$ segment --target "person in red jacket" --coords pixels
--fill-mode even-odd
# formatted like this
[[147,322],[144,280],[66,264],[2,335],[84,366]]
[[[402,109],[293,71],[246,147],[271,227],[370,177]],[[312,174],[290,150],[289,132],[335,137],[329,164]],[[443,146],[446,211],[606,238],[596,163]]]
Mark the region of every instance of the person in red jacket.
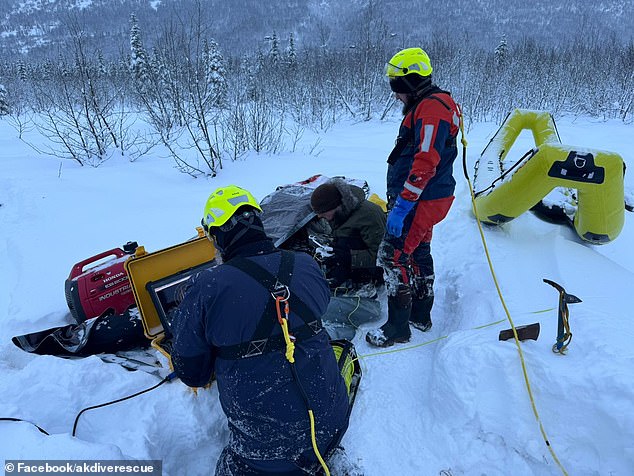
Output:
[[430,245],[433,227],[445,218],[454,199],[455,181],[453,177],[453,164],[457,154],[456,139],[460,124],[460,111],[450,94],[432,83],[432,66],[427,53],[420,48],[409,48],[399,52],[391,58],[386,67],[391,89],[402,103],[404,115],[395,147],[388,158],[387,187],[388,211],[387,230],[378,252],[377,263],[383,267],[388,296],[388,321],[381,328],[368,332],[366,339],[370,344],[381,347],[409,341],[411,334],[409,323],[425,332],[432,327],[431,314],[433,299],[434,271]]

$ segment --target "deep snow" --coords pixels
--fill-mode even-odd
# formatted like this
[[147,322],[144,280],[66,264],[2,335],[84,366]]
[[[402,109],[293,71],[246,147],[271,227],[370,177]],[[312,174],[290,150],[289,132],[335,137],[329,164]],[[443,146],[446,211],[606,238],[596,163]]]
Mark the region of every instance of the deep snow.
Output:
[[[105,363],[96,357],[74,360],[26,354],[10,343],[12,336],[68,323],[63,284],[74,262],[134,239],[151,252],[183,241],[194,235],[206,197],[216,187],[233,183],[249,189],[259,200],[277,187],[318,173],[367,179],[373,191],[384,197],[385,159],[392,146],[398,125],[396,121],[341,124],[322,135],[317,156],[308,154],[317,137],[307,133],[297,153],[274,156],[253,155],[236,162],[228,162],[216,179],[193,179],[174,170],[171,161],[154,155],[131,163],[117,157],[95,169],[41,156],[19,140],[5,120],[0,120],[0,324],[0,417],[18,417],[35,422],[52,434],[46,437],[29,424],[0,422],[0,459],[163,459],[164,475],[209,475],[228,435],[215,388],[195,394],[177,380],[130,401],[86,413],[80,420],[76,439],[70,436],[75,416],[82,408],[128,395],[157,383],[156,377]],[[415,330],[410,344],[393,347],[394,353],[379,355],[363,341],[364,329],[355,338],[364,374],[349,430],[343,441],[349,455],[369,475],[539,475],[562,474],[546,447],[530,405],[515,342],[498,342],[498,331],[509,327],[508,322],[473,330],[505,317],[487,265],[461,167],[456,162],[457,198],[448,218],[435,228],[432,246],[437,274],[433,329],[427,335]],[[484,228],[485,235],[501,288],[516,326],[539,321],[541,328],[540,340],[521,343],[535,402],[550,443],[567,472],[572,475],[629,475],[634,473],[634,337],[631,324],[634,301],[634,230],[630,214],[618,240],[600,247],[579,243],[573,230],[540,221],[529,213],[500,228]],[[615,121],[602,122],[585,118],[555,118],[563,143],[615,151],[634,166],[634,126]],[[584,301],[570,306],[573,337],[567,356],[552,353],[556,335],[558,293],[541,279],[554,279]],[[498,126],[492,123],[474,124],[469,132],[469,170]],[[508,157],[518,159],[532,144],[530,137],[523,135]],[[405,348],[443,337],[438,341],[412,349]]]

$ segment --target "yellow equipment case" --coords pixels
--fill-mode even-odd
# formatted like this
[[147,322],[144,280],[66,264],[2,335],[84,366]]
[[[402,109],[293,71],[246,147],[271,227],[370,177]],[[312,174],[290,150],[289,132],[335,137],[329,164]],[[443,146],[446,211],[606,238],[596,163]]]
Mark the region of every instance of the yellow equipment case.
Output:
[[167,277],[190,270],[204,264],[212,264],[216,257],[216,251],[213,245],[204,235],[202,229],[198,228],[198,236],[188,241],[154,252],[148,253],[142,246],[137,248],[133,257],[125,261],[125,266],[139,311],[142,321],[145,335],[150,339],[155,339],[164,335],[164,329],[157,309],[148,288],[148,283],[156,282]]

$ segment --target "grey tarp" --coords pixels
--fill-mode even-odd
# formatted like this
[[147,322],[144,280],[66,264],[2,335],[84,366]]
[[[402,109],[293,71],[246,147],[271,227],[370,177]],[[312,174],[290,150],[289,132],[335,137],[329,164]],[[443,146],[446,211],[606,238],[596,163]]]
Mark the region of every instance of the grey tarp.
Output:
[[[317,220],[313,220],[316,216],[310,205],[310,197],[315,188],[331,179],[323,175],[316,175],[303,181],[292,184],[280,186],[272,193],[263,198],[260,203],[263,212],[262,219],[267,235],[273,239],[275,246],[280,247],[292,236],[308,224],[319,234],[329,232],[328,226],[324,227]],[[363,189],[367,198],[369,191],[368,183],[363,180],[337,177]],[[305,244],[311,246],[309,242]]]
[[289,185],[281,188],[270,194],[263,199],[260,204],[263,211],[262,215],[262,219],[267,235],[273,239],[275,246],[280,246],[316,216],[312,210],[310,204],[310,198],[314,188],[301,185]]

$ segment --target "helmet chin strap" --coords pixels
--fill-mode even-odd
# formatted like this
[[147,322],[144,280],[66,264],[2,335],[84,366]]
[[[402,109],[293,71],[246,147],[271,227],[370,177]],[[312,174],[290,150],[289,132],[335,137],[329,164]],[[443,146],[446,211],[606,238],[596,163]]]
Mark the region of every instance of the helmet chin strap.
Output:
[[264,232],[263,226],[255,225],[254,226],[255,212],[251,211],[242,214],[236,221],[236,225],[240,224],[244,225],[243,229],[238,232],[231,240],[226,246],[226,248],[229,248],[237,242],[250,229]]
[[433,87],[431,77],[428,77],[417,87],[413,93],[417,98],[425,96]]

